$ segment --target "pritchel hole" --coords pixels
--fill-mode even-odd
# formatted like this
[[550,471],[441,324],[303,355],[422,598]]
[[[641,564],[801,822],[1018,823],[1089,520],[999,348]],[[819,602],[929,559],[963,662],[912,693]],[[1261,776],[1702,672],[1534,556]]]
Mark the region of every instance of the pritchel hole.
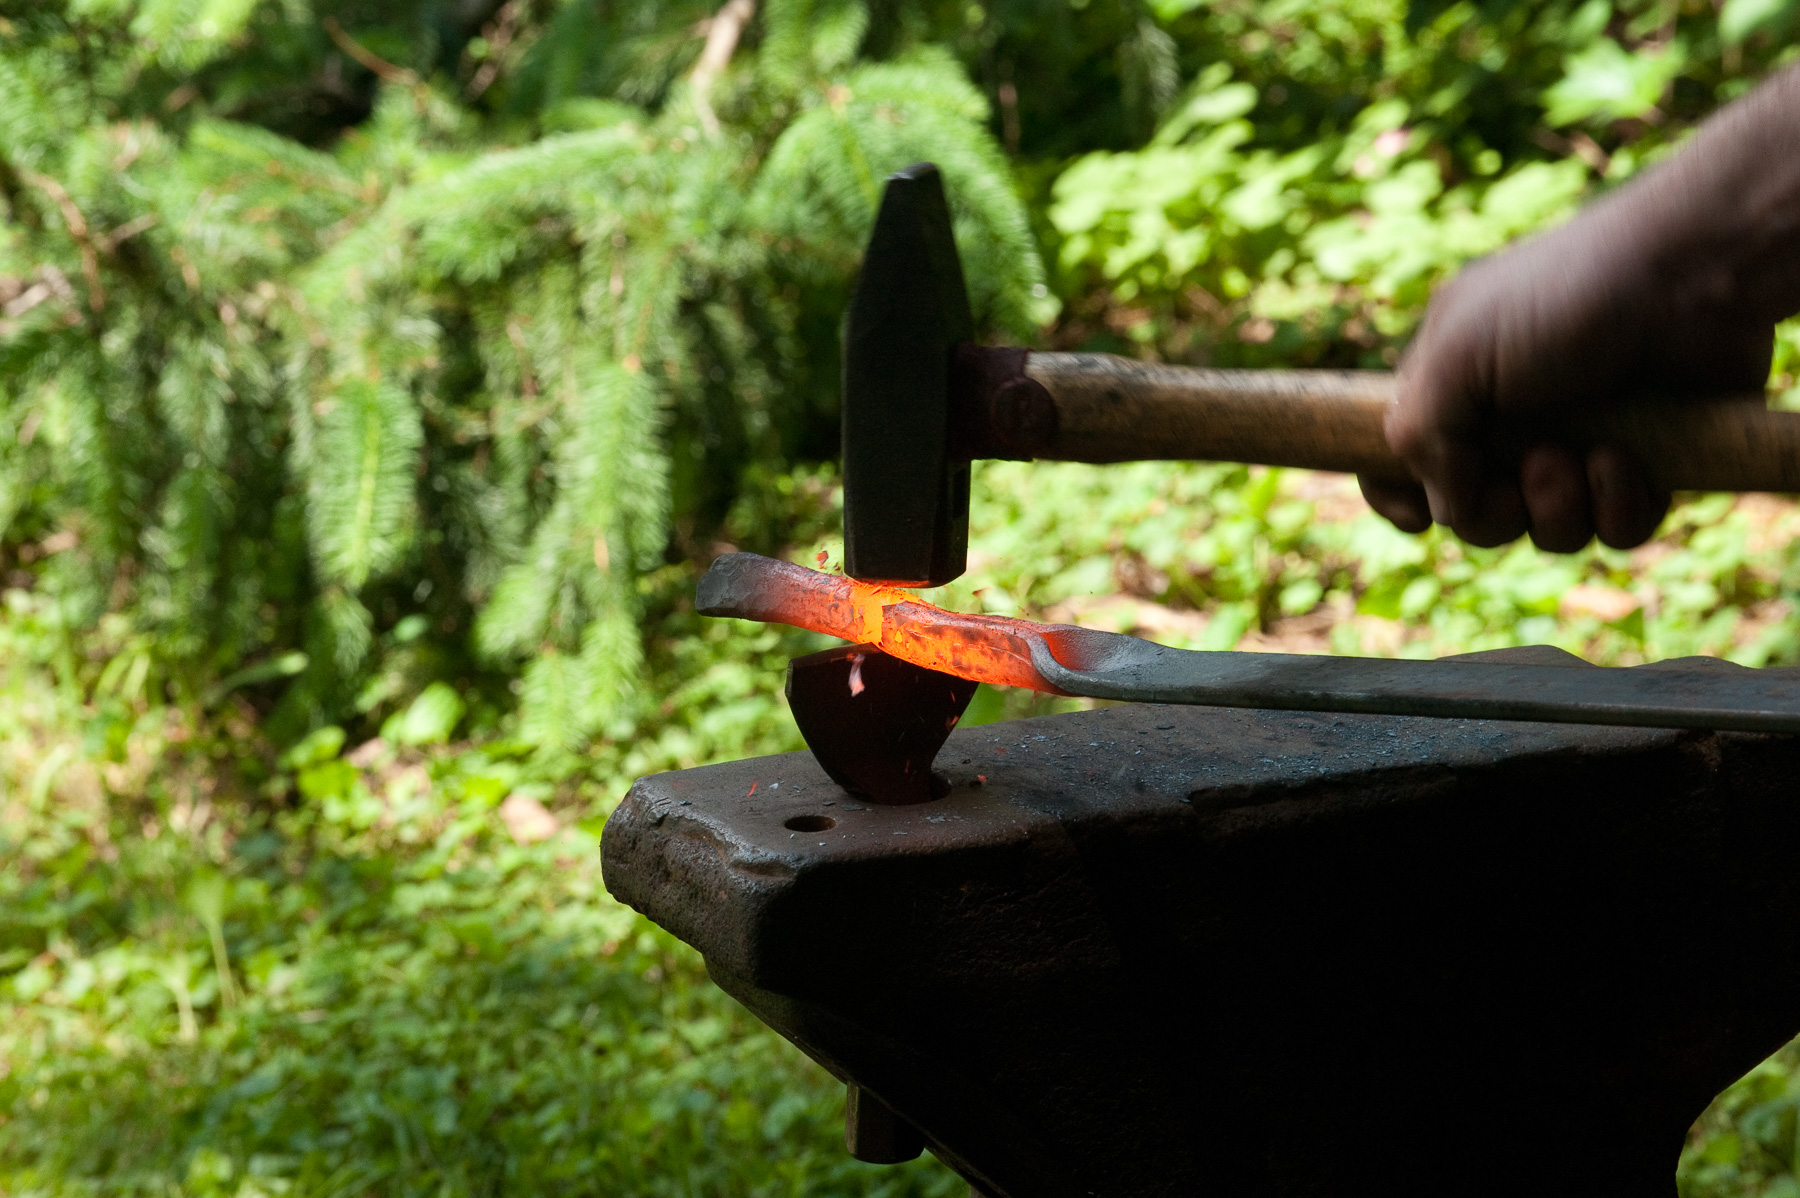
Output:
[[785,821],[784,827],[794,832],[822,832],[835,826],[835,820],[827,816],[819,815],[800,815],[792,817]]

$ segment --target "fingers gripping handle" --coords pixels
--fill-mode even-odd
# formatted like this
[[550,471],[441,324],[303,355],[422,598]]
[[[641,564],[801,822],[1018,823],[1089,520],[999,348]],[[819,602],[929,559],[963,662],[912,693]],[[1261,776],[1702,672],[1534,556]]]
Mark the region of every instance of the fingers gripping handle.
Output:
[[1701,403],[1673,404],[1661,402],[1595,413],[1569,427],[1577,444],[1617,443],[1631,450],[1645,465],[1652,479],[1668,490],[1800,492],[1800,413],[1771,410],[1760,396]]
[[[1212,460],[1310,468],[1403,478],[1410,474],[1387,446],[1382,422],[1395,393],[1395,376],[1384,372],[1195,369],[1139,362],[1110,355],[1033,353],[1024,364],[1024,376],[1040,386],[1055,411],[1035,421],[1033,443],[1017,456],[1101,463],[1140,460]],[[1619,444],[1635,453],[1658,484],[1671,490],[1800,492],[1800,413],[1770,411],[1761,396],[1704,403],[1651,402],[1594,411],[1577,418],[1543,422],[1511,437],[1519,447],[1539,441],[1580,445]]]

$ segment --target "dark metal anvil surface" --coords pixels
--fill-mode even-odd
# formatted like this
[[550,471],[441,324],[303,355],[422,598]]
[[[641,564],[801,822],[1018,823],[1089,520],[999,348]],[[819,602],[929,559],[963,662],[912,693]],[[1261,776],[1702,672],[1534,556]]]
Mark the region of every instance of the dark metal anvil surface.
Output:
[[1789,737],[1135,705],[957,731],[937,761],[954,788],[937,802],[883,809],[850,798],[801,752],[643,778],[606,825],[602,850],[609,889],[700,950],[716,982],[835,1074],[876,1096],[918,1128],[937,1155],[995,1198],[1137,1195],[1306,1196],[1669,1195],[1685,1131],[1714,1095],[1800,1029],[1800,743]]

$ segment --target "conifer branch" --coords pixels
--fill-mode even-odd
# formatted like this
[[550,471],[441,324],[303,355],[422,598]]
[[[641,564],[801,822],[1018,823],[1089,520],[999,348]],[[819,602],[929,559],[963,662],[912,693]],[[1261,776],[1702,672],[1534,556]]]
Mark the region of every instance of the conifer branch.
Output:
[[113,229],[98,240],[99,248],[111,252],[120,244],[157,225],[161,220],[155,213],[145,213]]
[[698,60],[690,75],[690,84],[701,124],[708,137],[716,137],[720,130],[718,119],[710,103],[709,95],[713,82],[729,63],[735,51],[743,31],[755,12],[755,0],[729,0],[717,13],[706,22],[706,41]]
[[73,297],[72,289],[63,273],[52,265],[44,264],[38,268],[39,281],[25,288],[20,280],[11,280],[15,286],[6,288],[10,293],[0,308],[0,316],[6,319],[0,323],[0,330],[9,331],[11,323],[53,297],[68,299]]
[[335,17],[327,16],[320,23],[333,41],[345,54],[384,81],[417,89],[421,84],[420,77],[410,69],[397,66],[379,57],[358,42],[344,30]]
[[72,238],[76,241],[82,264],[83,275],[88,285],[90,308],[97,313],[104,310],[106,301],[98,270],[98,255],[85,217],[65,188],[54,178],[24,167],[18,167],[18,172],[23,179],[46,194],[57,205]]
[[517,319],[508,318],[505,329],[509,341],[516,351],[521,379],[521,395],[528,400],[537,398],[539,392],[538,381],[522,329]]
[[[488,129],[464,100],[504,86],[555,5],[489,0],[485,52],[445,96],[419,72],[382,59],[321,13],[296,32],[331,35],[330,63],[372,73],[381,89],[378,148],[352,137],[325,151],[216,114],[195,90],[179,137],[158,127],[164,113],[93,135],[111,173],[68,185],[0,163],[0,192],[44,226],[0,272],[0,342],[35,357],[55,386],[20,422],[0,471],[0,507],[23,501],[46,527],[81,527],[83,552],[61,558],[53,585],[84,603],[127,605],[157,636],[157,657],[205,671],[286,654],[304,663],[269,722],[277,740],[322,721],[364,718],[371,680],[401,677],[374,613],[415,607],[450,660],[463,651],[521,673],[520,735],[559,752],[630,726],[644,697],[643,578],[662,564],[684,498],[677,463],[734,471],[738,445],[774,444],[814,417],[802,316],[854,258],[873,210],[867,179],[930,156],[955,180],[977,308],[1012,328],[1038,275],[1031,233],[977,92],[948,52],[859,65],[860,0],[710,0],[703,25],[665,5],[653,63],[628,39],[595,39],[607,73],[639,71],[662,93],[665,46],[698,53],[679,83],[695,100],[654,111],[626,100],[649,92],[585,98],[576,127],[504,149],[514,117]],[[719,136],[726,75],[754,79],[776,125],[742,141]],[[172,295],[164,272],[102,272],[128,239],[179,225],[182,235],[158,246],[193,297]],[[88,297],[149,333],[101,350],[92,338],[54,336],[86,315]],[[130,208],[99,207],[128,167],[136,183]],[[633,4],[599,7],[610,32],[636,25]],[[714,390],[745,393],[745,404],[714,410]],[[50,454],[35,422],[49,417],[58,439]],[[443,150],[455,169],[412,169]],[[32,135],[52,145],[64,127],[45,125]]]
[[500,72],[502,55],[511,45],[523,12],[519,0],[508,0],[497,12],[494,19],[483,31],[482,37],[487,46],[487,54],[468,84],[465,95],[471,101],[478,99],[492,84]]

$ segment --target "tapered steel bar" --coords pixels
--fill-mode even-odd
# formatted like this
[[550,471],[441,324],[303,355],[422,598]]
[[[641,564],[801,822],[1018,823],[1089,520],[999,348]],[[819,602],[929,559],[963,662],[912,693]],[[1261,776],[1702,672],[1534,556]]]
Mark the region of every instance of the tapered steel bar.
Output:
[[1567,665],[1447,660],[1432,661],[1180,650],[1113,633],[1006,618],[944,611],[891,588],[883,588],[741,552],[717,558],[697,589],[701,613],[787,624],[877,646],[892,656],[966,679],[1094,698],[1213,706],[1765,732],[1800,732],[1800,670],[1743,668],[1719,661],[1703,669],[1599,668],[1569,656]]

